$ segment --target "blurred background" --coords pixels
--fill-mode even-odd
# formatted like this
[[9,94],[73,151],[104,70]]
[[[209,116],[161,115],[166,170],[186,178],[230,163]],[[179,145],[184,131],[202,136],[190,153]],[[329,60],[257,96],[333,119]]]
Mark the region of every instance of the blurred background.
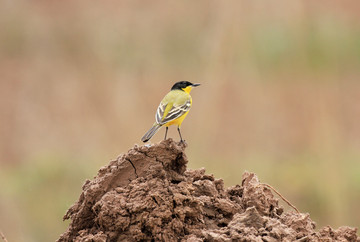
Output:
[[[360,225],[360,52],[360,1],[285,1],[158,1],[44,1],[6,0],[0,3],[0,229],[10,241],[54,241],[67,227],[69,222],[63,222],[62,218],[66,211],[78,198],[84,181],[95,176],[99,168],[137,144],[141,144],[140,138],[153,124],[156,108],[175,81],[184,80],[202,83],[200,87],[192,91],[193,107],[182,127],[182,133],[188,144],[187,153],[191,170],[206,166],[207,172],[224,179],[226,186],[241,183],[242,173],[246,170],[257,173],[261,181],[272,185],[303,212],[309,212],[318,227],[347,225],[356,227]],[[171,128],[169,136],[179,140],[176,128]],[[157,142],[163,139],[163,129],[151,141]]]

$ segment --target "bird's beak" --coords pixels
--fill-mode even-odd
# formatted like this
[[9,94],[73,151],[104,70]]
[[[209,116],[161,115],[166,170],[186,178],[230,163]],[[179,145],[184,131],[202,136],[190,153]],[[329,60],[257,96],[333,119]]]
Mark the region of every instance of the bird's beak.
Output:
[[198,83],[194,84],[191,85],[194,87],[200,86],[200,84]]

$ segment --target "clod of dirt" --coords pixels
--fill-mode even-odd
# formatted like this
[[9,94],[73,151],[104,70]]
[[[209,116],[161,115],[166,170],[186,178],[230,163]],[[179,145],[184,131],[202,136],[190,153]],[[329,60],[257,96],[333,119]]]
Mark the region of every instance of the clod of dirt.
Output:
[[205,169],[193,170],[186,170],[187,158],[184,152],[185,145],[176,143],[169,139],[151,146],[136,146],[127,153],[119,156],[108,165],[100,169],[97,176],[91,181],[87,180],[83,186],[83,190],[78,201],[68,211],[63,219],[71,219],[71,223],[66,232],[61,235],[58,241],[208,241],[344,241],[360,241],[356,228],[342,227],[335,230],[327,226],[315,232],[315,223],[310,219],[309,214],[298,213],[294,211],[284,212],[278,201],[269,188],[261,185],[255,174],[246,172],[243,175],[242,184],[225,188],[223,181],[205,173]]

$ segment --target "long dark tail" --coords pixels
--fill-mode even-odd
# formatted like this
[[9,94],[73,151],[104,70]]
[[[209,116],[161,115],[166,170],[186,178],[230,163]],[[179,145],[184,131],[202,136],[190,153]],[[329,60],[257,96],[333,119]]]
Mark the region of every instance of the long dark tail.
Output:
[[149,141],[152,137],[161,127],[162,126],[158,124],[154,124],[154,126],[147,131],[145,135],[140,139],[144,142],[145,142]]

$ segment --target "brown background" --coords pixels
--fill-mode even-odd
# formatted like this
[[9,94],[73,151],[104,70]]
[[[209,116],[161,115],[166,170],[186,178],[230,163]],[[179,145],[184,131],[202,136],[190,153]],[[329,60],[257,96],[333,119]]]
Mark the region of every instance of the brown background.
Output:
[[[65,229],[68,223],[60,221],[67,208],[77,199],[85,178],[92,178],[100,167],[137,143],[153,122],[157,105],[176,80],[187,80],[203,84],[192,92],[193,107],[182,127],[182,133],[188,144],[187,152],[191,168],[206,167],[208,172],[224,179],[227,186],[240,183],[242,171],[247,170],[257,173],[261,180],[274,186],[303,212],[309,212],[319,226],[328,225],[336,227],[342,225],[359,226],[360,220],[360,107],[360,3],[356,1],[229,1],[179,1],[175,2],[153,1],[114,1],[100,2],[78,1],[0,1],[0,217],[0,228],[10,241],[54,241]],[[156,142],[163,138],[163,129],[151,141]],[[176,129],[172,128],[168,134],[178,140]]]

